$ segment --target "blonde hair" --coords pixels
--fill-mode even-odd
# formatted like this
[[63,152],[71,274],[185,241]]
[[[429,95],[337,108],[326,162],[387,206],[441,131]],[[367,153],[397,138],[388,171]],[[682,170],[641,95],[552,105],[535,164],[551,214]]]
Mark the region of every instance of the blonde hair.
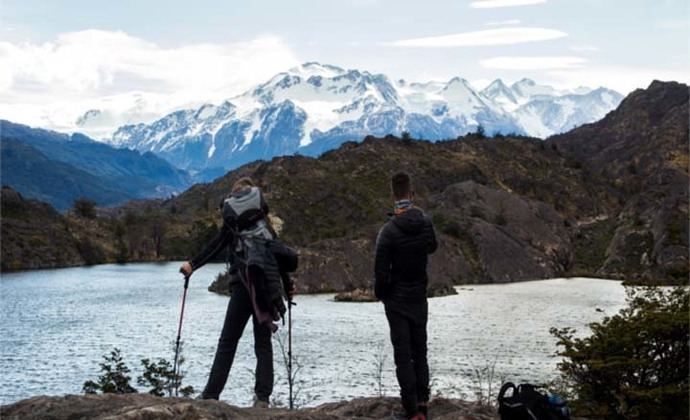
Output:
[[255,185],[251,178],[247,177],[243,177],[235,181],[235,182],[232,187],[231,192],[235,193],[236,192],[241,191],[242,189],[254,187]]

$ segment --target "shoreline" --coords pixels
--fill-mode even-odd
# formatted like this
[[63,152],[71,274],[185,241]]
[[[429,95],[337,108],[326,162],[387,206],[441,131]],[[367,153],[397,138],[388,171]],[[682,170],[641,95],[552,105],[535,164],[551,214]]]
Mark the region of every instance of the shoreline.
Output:
[[[19,274],[44,271],[51,271],[68,269],[87,268],[91,268],[107,266],[127,266],[141,264],[157,264],[182,263],[186,260],[180,259],[162,260],[153,261],[149,260],[133,261],[129,261],[125,263],[110,262],[86,265],[72,265],[56,267],[48,267],[26,268],[15,270],[0,270],[0,276],[7,274]],[[568,275],[546,278],[536,278],[532,279],[490,283],[459,283],[453,284],[453,287],[461,286],[463,287],[470,286],[501,285],[517,283],[526,283],[549,280],[562,279],[579,279],[583,278],[610,281],[626,282],[626,280],[610,277],[601,277],[594,275],[586,275],[582,273],[577,273],[577,275]],[[342,292],[333,290],[306,294],[320,294],[338,293]],[[674,284],[656,284],[653,286],[677,286]],[[223,262],[210,262],[209,265],[216,264],[226,264]]]

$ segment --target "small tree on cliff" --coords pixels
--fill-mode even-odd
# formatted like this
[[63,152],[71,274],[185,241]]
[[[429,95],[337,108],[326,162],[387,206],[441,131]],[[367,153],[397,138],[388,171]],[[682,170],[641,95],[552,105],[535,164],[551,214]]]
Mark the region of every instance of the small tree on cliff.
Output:
[[[150,387],[147,393],[158,396],[172,396],[176,386],[182,396],[187,397],[195,393],[194,388],[190,386],[180,387],[185,372],[180,369],[176,375],[170,362],[160,357],[157,362],[152,362],[148,359],[142,359],[141,363],[144,369],[144,373],[136,379],[139,385]],[[114,348],[108,355],[103,355],[104,363],[100,364],[102,374],[97,381],[86,381],[83,386],[83,392],[87,394],[106,393],[126,394],[139,392],[130,385],[131,377],[129,376],[130,370],[125,364],[118,348]],[[179,365],[184,364],[184,357],[180,356],[178,360]]]
[[486,132],[484,127],[480,124],[479,124],[476,131],[476,135],[477,137],[482,139],[486,138]]
[[92,219],[96,218],[95,203],[87,198],[81,197],[74,201],[73,210],[77,216]]
[[189,397],[195,392],[193,386],[180,387],[185,374],[181,367],[185,361],[183,353],[184,342],[180,342],[180,354],[178,358],[178,370],[177,375],[174,371],[172,365],[168,360],[161,358],[156,362],[152,362],[148,359],[142,359],[141,363],[144,369],[144,373],[137,378],[137,383],[142,386],[150,387],[148,393],[153,395],[162,397],[167,394],[170,397],[174,396],[176,387],[181,395],[185,397]]
[[570,385],[577,398],[573,407],[580,410],[579,415],[590,417],[618,419],[645,419],[649,418],[688,419],[689,387],[689,291],[685,286],[667,290],[657,288],[639,289],[628,288],[628,306],[612,317],[607,317],[600,323],[589,324],[593,335],[583,338],[576,338],[572,329],[551,330],[563,348],[560,354],[566,358],[558,365],[566,382]]
[[88,394],[95,394],[99,392],[106,393],[114,393],[119,394],[134,393],[138,392],[130,384],[131,377],[129,375],[130,370],[125,364],[118,348],[114,348],[109,355],[103,356],[105,362],[100,364],[102,374],[96,382],[90,380],[85,382],[83,386],[83,391]]

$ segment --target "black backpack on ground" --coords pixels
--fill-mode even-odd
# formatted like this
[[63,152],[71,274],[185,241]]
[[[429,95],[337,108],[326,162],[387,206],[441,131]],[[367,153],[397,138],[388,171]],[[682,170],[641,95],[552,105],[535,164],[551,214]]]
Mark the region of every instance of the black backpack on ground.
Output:
[[517,386],[511,382],[507,382],[501,388],[498,397],[499,414],[502,420],[570,420],[570,411],[565,401],[556,395],[547,395],[538,391],[536,386],[529,384],[521,384]]

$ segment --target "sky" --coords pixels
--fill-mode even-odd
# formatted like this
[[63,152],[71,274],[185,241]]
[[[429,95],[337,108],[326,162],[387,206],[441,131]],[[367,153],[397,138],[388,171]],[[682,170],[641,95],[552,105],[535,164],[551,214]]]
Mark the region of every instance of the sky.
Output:
[[[0,0],[0,118],[66,132],[77,130],[76,120],[90,109],[110,110],[113,127],[126,122],[149,122],[173,110],[226,100],[302,62],[315,61],[414,81],[447,80],[459,75],[480,89],[497,77],[511,83],[525,77],[560,88],[607,86],[624,94],[647,85],[654,79],[690,82],[690,3],[686,0],[447,0],[430,1],[396,0],[248,0],[244,1],[110,0]],[[108,130],[93,135],[108,136]]]

